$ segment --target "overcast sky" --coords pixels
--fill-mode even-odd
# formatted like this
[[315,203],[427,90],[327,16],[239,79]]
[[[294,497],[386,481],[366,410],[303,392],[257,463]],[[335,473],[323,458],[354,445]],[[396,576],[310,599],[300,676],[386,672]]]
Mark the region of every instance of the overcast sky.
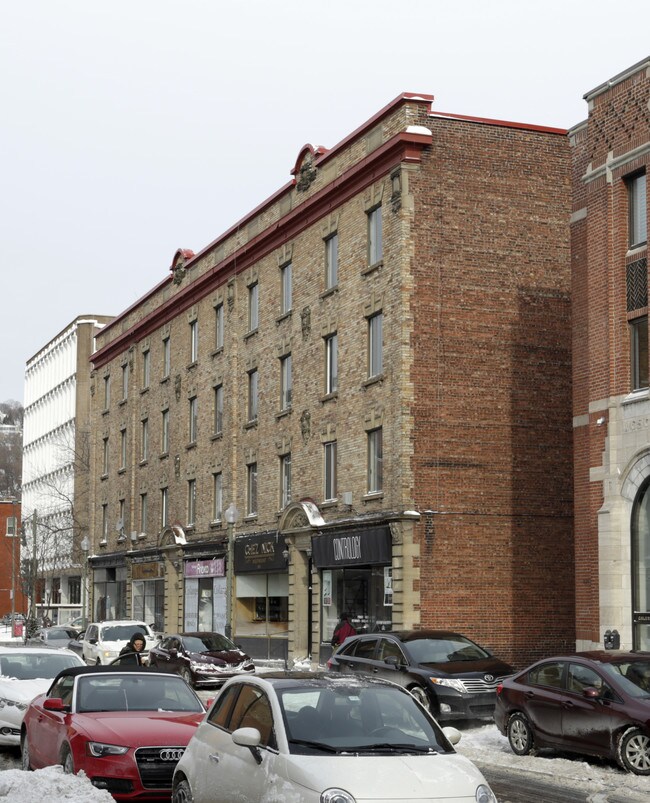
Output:
[[0,296],[0,400],[22,400],[25,362],[79,314],[118,314],[166,276],[177,247],[198,251],[287,182],[303,144],[333,146],[402,91],[434,94],[436,110],[569,128],[588,116],[583,94],[650,54],[647,36],[650,11],[649,0],[545,0],[532,3],[521,0],[330,0],[326,3],[269,0],[0,0],[0,247],[3,259]]

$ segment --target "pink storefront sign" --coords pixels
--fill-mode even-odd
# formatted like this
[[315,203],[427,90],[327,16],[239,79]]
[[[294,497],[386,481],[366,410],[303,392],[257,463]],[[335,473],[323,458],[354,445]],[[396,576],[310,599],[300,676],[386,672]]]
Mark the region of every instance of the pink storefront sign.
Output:
[[214,577],[220,577],[225,576],[225,558],[199,561],[186,561],[184,565],[184,577],[189,578]]

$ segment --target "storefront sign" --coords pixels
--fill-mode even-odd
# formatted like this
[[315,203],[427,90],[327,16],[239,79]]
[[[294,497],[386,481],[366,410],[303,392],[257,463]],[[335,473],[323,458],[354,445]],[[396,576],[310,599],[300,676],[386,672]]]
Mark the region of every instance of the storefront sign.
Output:
[[255,572],[286,571],[287,563],[282,553],[287,549],[285,539],[277,533],[269,533],[260,535],[242,536],[235,539],[234,546],[234,568],[236,573]]
[[216,558],[211,560],[193,561],[185,561],[184,566],[184,577],[189,578],[214,577],[221,577],[225,576],[225,558]]
[[139,563],[132,563],[132,580],[143,580],[156,579],[162,577],[161,563],[157,562]]
[[312,538],[312,555],[315,566],[319,568],[353,565],[391,564],[391,540],[389,526],[354,531],[347,531],[329,535],[323,535]]

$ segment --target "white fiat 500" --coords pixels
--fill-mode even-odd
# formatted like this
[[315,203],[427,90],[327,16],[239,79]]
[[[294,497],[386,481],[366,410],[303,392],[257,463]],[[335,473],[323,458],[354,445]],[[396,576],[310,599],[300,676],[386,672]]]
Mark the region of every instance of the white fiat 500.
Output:
[[225,685],[193,737],[178,764],[173,779],[173,803],[231,803],[236,800],[266,803],[390,803],[423,801],[441,803],[496,803],[496,798],[479,770],[466,758],[456,753],[453,746],[461,737],[455,728],[442,729],[426,710],[403,688],[378,679],[303,672],[286,672],[230,679]]

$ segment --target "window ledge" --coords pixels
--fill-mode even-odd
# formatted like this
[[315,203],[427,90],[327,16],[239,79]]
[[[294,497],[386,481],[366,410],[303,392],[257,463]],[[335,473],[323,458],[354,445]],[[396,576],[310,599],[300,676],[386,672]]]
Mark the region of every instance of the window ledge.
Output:
[[330,508],[335,507],[338,503],[338,498],[333,498],[335,499],[331,499],[325,500],[320,503],[319,508]]
[[213,358],[223,353],[225,347],[221,346],[216,348],[210,353]]
[[323,291],[320,295],[320,299],[324,299],[328,297],[338,293],[339,289],[338,283],[330,287]]
[[161,460],[166,459],[169,457],[169,453],[167,450],[166,452],[162,452],[159,456],[160,461]]
[[103,481],[108,479],[108,473],[105,473],[100,476],[100,480]]
[[198,366],[198,361],[194,360],[187,365],[187,371],[191,371],[195,370]]
[[284,409],[279,411],[276,415],[276,420],[280,419],[292,413],[292,407],[288,407]]
[[287,311],[280,314],[276,319],[276,324],[279,324],[285,320],[290,319],[292,316],[292,310],[287,310]]
[[257,520],[258,514],[259,513],[250,513],[245,516],[244,519],[245,522],[253,522]]
[[150,389],[150,386],[147,386],[140,389],[140,395],[142,396],[148,393]]
[[362,496],[362,500],[365,504],[365,502],[370,502],[383,499],[384,494],[383,490],[375,492],[369,492]]
[[383,382],[385,377],[384,372],[381,373],[367,379],[362,383],[362,387],[365,388],[375,384]]
[[626,258],[633,256],[637,256],[647,250],[647,241],[642,243],[638,244],[629,247],[626,253]]
[[223,524],[221,520],[214,520],[210,521],[209,526],[211,530],[217,529],[221,529],[223,528]]
[[259,328],[257,327],[254,329],[250,330],[246,333],[243,335],[244,340],[247,340],[258,334]]
[[246,430],[256,428],[258,424],[258,419],[256,418],[254,419],[249,421],[245,423],[243,428]]
[[100,415],[105,416],[110,412],[109,408],[105,408]]
[[138,465],[142,467],[143,466],[147,466],[148,464],[148,460],[149,459],[145,458],[141,460],[140,460]]
[[170,375],[165,375],[167,376],[162,377],[160,381],[160,384],[164,384],[169,382],[170,380]]
[[383,266],[383,259],[380,260],[372,264],[367,266],[361,270],[361,275],[364,276],[369,274],[379,269]]
[[322,397],[321,396],[320,402],[323,404],[333,400],[336,400],[338,397],[338,391],[333,391],[335,392],[329,393],[327,394]]
[[190,450],[196,448],[197,444],[197,441],[193,441],[186,444],[186,450]]
[[121,407],[127,404],[128,399],[129,398],[125,397],[118,402],[118,406]]
[[220,432],[212,434],[210,439],[211,441],[215,441],[223,439],[223,432]]
[[650,388],[642,388],[631,392],[623,398],[621,403],[624,405],[627,405],[636,403],[646,401],[650,398]]
[[117,473],[120,475],[122,475],[126,473],[126,467],[120,467]]

